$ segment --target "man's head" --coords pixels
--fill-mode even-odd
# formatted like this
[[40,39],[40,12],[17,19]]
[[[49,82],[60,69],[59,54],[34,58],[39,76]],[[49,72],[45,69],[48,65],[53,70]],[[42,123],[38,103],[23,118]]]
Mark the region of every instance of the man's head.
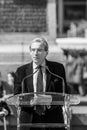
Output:
[[34,63],[36,63],[38,65],[42,64],[44,61],[48,53],[48,45],[47,41],[43,38],[35,38],[32,42],[30,46],[30,51],[31,57]]

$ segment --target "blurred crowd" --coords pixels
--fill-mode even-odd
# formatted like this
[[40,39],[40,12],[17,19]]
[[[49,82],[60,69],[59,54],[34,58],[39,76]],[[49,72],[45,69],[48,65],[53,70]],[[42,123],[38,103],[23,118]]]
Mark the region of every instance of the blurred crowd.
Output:
[[67,81],[70,88],[71,94],[78,94],[82,96],[85,96],[87,93],[87,64],[86,62],[87,60],[85,56],[79,56],[81,55],[77,56],[72,56],[70,53],[67,57],[66,63],[66,67]]
[[4,81],[2,77],[2,73],[0,71],[0,98],[6,95],[11,94],[13,93],[14,89],[14,83],[15,73],[13,72],[8,72],[7,75],[7,81]]
[[68,30],[67,31],[67,37],[87,37],[87,21],[83,19],[79,20],[79,22],[72,22],[74,21],[71,22]]
[[2,77],[2,73],[0,71],[0,119],[3,119],[4,116],[7,116],[11,114],[12,113],[13,113],[11,108],[5,101],[5,97],[8,96],[13,95],[14,89],[14,83],[15,73],[13,72],[8,72],[7,75],[7,81],[4,81]]

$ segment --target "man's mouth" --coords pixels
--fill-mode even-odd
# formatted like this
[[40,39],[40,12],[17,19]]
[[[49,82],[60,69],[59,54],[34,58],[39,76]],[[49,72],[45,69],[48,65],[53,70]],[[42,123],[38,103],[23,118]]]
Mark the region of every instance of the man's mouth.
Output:
[[33,59],[38,59],[38,57],[33,57]]

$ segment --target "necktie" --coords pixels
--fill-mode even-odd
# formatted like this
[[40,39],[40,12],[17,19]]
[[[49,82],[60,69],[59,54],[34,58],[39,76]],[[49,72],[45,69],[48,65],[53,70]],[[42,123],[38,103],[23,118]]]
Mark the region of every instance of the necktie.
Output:
[[[40,93],[38,92],[43,92],[43,75],[41,67],[42,69],[41,65],[40,67],[37,75],[37,92]],[[41,105],[37,105],[36,108],[36,112],[39,116],[40,115],[44,114],[45,108],[44,110],[45,107],[43,105],[39,106]]]
[[43,92],[43,75],[42,71],[41,66],[40,66],[37,76],[37,92]]

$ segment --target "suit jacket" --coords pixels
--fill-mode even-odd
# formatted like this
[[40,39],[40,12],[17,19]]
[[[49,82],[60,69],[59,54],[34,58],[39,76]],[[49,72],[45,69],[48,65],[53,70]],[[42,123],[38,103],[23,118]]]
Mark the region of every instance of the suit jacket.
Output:
[[[46,84],[46,92],[55,92],[62,93],[64,89],[66,94],[67,92],[68,94],[68,89],[66,81],[65,71],[64,66],[60,63],[58,63],[46,60],[46,65],[49,69],[51,71],[49,72],[46,68],[46,72],[47,79]],[[32,75],[33,71],[32,62],[28,64],[26,64],[22,66],[17,69],[16,74],[14,89],[14,94],[20,94],[22,91],[23,88],[23,92],[26,93],[34,92],[33,85],[33,77]],[[45,121],[48,122],[63,122],[63,117],[62,110],[61,106],[54,106],[50,108],[46,108]],[[21,122],[33,122],[34,114],[34,112],[33,107],[25,108],[27,107],[22,107],[21,116]],[[58,77],[59,76],[62,77],[64,80],[64,84],[63,86],[63,81],[62,79]],[[30,77],[26,78],[25,77],[29,75],[31,75]],[[39,122],[39,119],[36,119],[36,122]],[[59,75],[57,76],[56,76],[52,74],[53,72],[54,74]],[[22,83],[24,84],[22,87]],[[23,82],[24,77],[25,79]],[[51,117],[52,114],[52,119]],[[51,74],[50,72],[51,72],[52,72]]]

